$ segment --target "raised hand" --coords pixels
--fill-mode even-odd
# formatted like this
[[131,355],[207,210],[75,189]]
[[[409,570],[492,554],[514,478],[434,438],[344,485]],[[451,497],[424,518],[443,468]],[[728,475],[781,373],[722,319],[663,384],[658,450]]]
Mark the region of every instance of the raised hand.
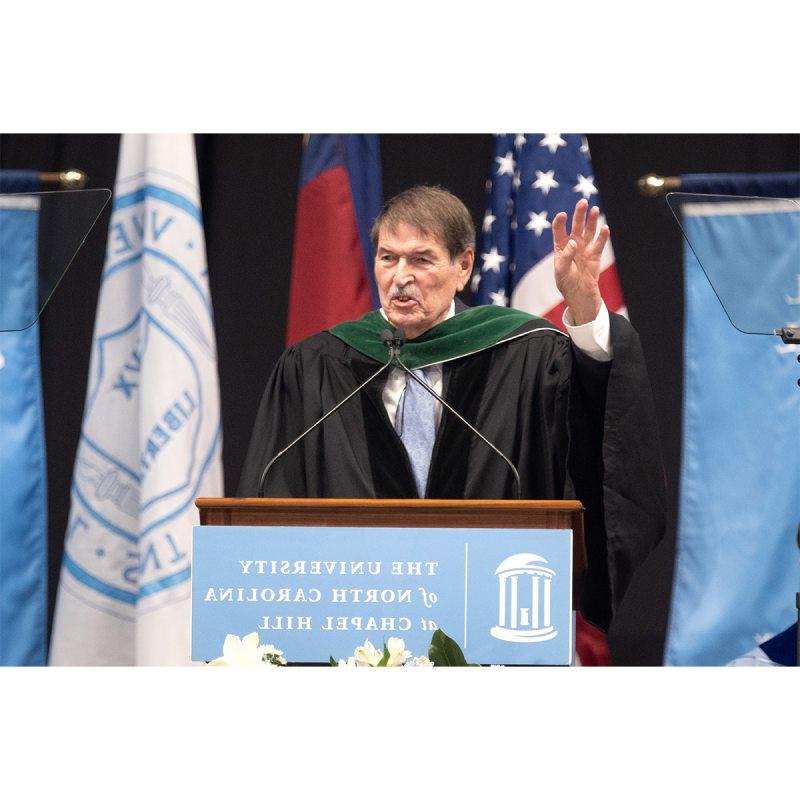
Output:
[[572,312],[575,324],[580,325],[595,320],[602,302],[598,286],[601,254],[610,236],[610,229],[605,224],[597,235],[599,208],[595,206],[588,210],[588,200],[582,199],[575,205],[570,234],[566,232],[567,213],[559,212],[552,222],[555,280],[558,288]]

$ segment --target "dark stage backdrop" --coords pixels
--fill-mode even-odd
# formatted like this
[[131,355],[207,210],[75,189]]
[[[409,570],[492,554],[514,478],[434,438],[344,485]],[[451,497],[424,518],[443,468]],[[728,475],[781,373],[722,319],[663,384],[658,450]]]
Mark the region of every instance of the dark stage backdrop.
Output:
[[[680,449],[682,370],[682,240],[663,199],[641,198],[635,180],[649,171],[671,176],[689,172],[741,172],[797,170],[800,164],[800,138],[796,135],[678,135],[596,134],[588,136],[598,185],[605,206],[630,317],[641,336],[655,395],[669,490],[669,534],[638,573],[610,632],[614,664],[661,664],[673,566]],[[202,135],[196,137],[211,287],[218,347],[223,421],[223,452],[226,494],[234,494],[262,387],[283,348],[302,135]],[[80,431],[95,310],[109,214],[107,208],[42,317],[42,351],[48,460],[50,540],[50,619],[53,610],[68,510],[72,466]],[[477,224],[483,219],[484,184],[492,158],[490,135],[383,135],[381,141],[385,197],[417,183],[438,183],[457,193],[469,207]],[[0,168],[30,168],[50,171],[73,167],[87,171],[93,187],[113,187],[119,136],[69,134],[65,135],[0,135]]]

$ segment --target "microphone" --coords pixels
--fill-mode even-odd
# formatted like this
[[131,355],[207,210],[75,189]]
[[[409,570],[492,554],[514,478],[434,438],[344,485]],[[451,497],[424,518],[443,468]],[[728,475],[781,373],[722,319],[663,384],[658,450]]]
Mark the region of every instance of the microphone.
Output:
[[406,338],[404,332],[398,328],[393,329],[395,330],[385,329],[381,332],[381,338],[383,342],[390,350],[390,356],[393,360],[399,353],[400,348],[405,344]]
[[274,456],[265,467],[260,478],[258,497],[263,497],[267,477],[270,470],[277,461],[304,438],[361,391],[374,379],[394,363],[435,398],[504,461],[511,471],[514,477],[517,500],[521,499],[521,481],[517,470],[514,465],[500,450],[472,425],[442,397],[423,381],[422,381],[400,360],[399,353],[406,340],[404,332],[400,329],[388,329],[381,330],[381,339],[389,351],[389,359],[360,385]]
[[268,473],[274,464],[291,449],[364,388],[375,378],[390,367],[399,349],[405,341],[405,337],[402,331],[385,329],[381,333],[381,339],[389,349],[389,359],[385,363],[354,390],[273,457],[264,468],[259,483],[258,498],[263,497]]
[[[521,482],[519,474],[513,463],[500,450],[472,425],[442,397],[426,383],[418,378],[402,361],[399,356],[399,349],[405,341],[405,337],[399,330],[400,338],[391,339],[396,348],[392,356],[393,361],[412,379],[438,400],[444,407],[454,415],[475,435],[480,439],[504,461],[510,469],[514,477],[517,501],[521,499]],[[383,331],[382,336],[390,332]]]

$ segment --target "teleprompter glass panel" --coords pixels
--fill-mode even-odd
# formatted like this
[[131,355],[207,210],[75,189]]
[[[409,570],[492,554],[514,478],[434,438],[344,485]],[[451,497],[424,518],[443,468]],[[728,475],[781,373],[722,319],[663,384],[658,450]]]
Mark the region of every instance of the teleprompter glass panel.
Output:
[[18,331],[29,327],[37,321],[111,196],[111,192],[105,189],[87,190],[0,194],[0,331]]
[[800,201],[792,199],[672,193],[667,196],[667,202],[677,221],[690,248],[734,327],[743,333],[772,335],[784,327],[800,327]]

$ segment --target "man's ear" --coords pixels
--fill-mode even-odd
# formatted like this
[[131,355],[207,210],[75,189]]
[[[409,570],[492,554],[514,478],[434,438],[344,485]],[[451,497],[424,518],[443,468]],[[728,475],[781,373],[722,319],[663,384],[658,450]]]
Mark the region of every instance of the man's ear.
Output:
[[458,291],[463,290],[467,283],[471,275],[475,258],[475,252],[472,247],[468,247],[464,251],[457,259],[457,263],[459,270],[457,286]]

